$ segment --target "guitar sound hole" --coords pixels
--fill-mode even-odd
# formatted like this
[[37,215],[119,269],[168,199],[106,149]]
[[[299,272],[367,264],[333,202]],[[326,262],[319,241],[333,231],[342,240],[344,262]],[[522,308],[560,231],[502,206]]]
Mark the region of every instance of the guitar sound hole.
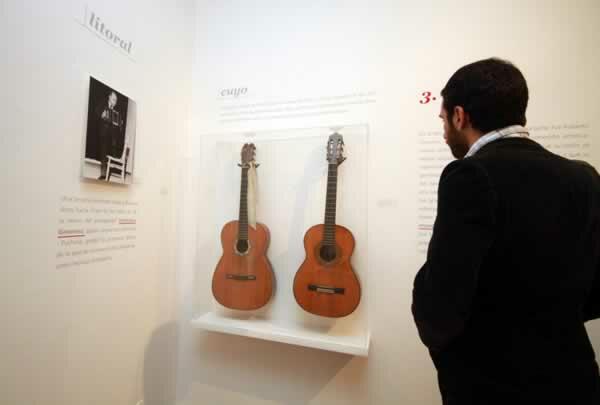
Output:
[[243,254],[247,252],[249,247],[248,240],[238,240],[236,245],[236,249],[238,253]]
[[336,257],[336,250],[335,246],[326,245],[322,245],[320,249],[320,256],[322,260],[326,262],[330,262],[334,260]]

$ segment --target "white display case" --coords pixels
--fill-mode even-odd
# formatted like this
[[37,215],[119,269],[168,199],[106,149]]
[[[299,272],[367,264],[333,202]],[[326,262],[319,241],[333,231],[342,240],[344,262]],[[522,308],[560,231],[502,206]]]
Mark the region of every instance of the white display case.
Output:
[[[197,271],[206,272],[198,280],[209,281],[222,253],[220,234],[222,226],[229,221],[238,219],[240,186],[240,151],[244,143],[251,142],[256,145],[256,160],[260,165],[257,170],[257,197],[256,220],[269,228],[271,239],[267,254],[272,265],[276,283],[272,298],[266,306],[254,311],[239,311],[226,308],[213,299],[212,310],[192,320],[192,326],[211,331],[251,337],[367,357],[370,341],[368,314],[368,180],[368,152],[369,138],[367,125],[345,126],[220,135],[205,143],[215,166],[209,188],[215,203],[206,205],[213,208],[215,221],[213,230],[209,236],[210,242],[198,250],[202,265]],[[305,311],[296,303],[292,288],[295,275],[305,257],[303,241],[305,232],[313,225],[323,223],[327,184],[328,162],[326,158],[328,136],[337,131],[344,139],[346,160],[338,167],[337,206],[336,223],[350,229],[355,239],[356,245],[352,258],[352,266],[361,284],[361,300],[356,310],[345,318],[331,318],[317,316]],[[200,286],[202,294],[212,295],[210,282]]]

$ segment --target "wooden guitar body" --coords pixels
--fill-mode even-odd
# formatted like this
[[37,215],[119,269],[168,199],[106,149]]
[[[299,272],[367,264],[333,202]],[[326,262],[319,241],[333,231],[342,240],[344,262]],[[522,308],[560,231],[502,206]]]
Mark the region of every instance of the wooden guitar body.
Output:
[[293,288],[296,301],[306,311],[317,315],[329,317],[340,317],[347,316],[355,310],[360,301],[361,291],[358,279],[351,266],[350,260],[354,249],[355,243],[352,233],[344,227],[335,224],[335,258],[329,261],[323,258],[322,250],[324,235],[325,225],[321,224],[311,227],[305,234],[304,243],[306,258],[295,276]]
[[273,291],[274,278],[271,265],[266,255],[270,239],[269,230],[265,225],[258,223],[255,230],[252,226],[248,226],[248,245],[239,245],[238,238],[239,220],[228,222],[223,228],[221,234],[221,239],[223,250],[223,255],[218,263],[212,279],[212,291],[215,298],[220,304],[231,309],[244,310],[253,310],[264,306],[271,298]]

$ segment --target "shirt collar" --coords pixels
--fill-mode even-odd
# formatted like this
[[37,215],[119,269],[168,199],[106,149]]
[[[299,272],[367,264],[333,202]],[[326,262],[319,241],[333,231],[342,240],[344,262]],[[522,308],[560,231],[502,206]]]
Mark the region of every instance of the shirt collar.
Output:
[[492,131],[483,135],[471,146],[469,150],[465,156],[465,158],[475,155],[480,149],[486,145],[499,139],[507,138],[512,137],[528,137],[529,133],[527,129],[520,125],[514,125]]

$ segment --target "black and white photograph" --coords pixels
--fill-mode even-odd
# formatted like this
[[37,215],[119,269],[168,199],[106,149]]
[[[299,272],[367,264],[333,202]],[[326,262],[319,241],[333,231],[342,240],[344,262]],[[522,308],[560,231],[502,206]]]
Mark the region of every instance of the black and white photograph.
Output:
[[131,184],[133,180],[135,135],[136,121],[136,105],[134,101],[120,92],[90,76],[85,153],[82,172],[84,178],[113,183]]

